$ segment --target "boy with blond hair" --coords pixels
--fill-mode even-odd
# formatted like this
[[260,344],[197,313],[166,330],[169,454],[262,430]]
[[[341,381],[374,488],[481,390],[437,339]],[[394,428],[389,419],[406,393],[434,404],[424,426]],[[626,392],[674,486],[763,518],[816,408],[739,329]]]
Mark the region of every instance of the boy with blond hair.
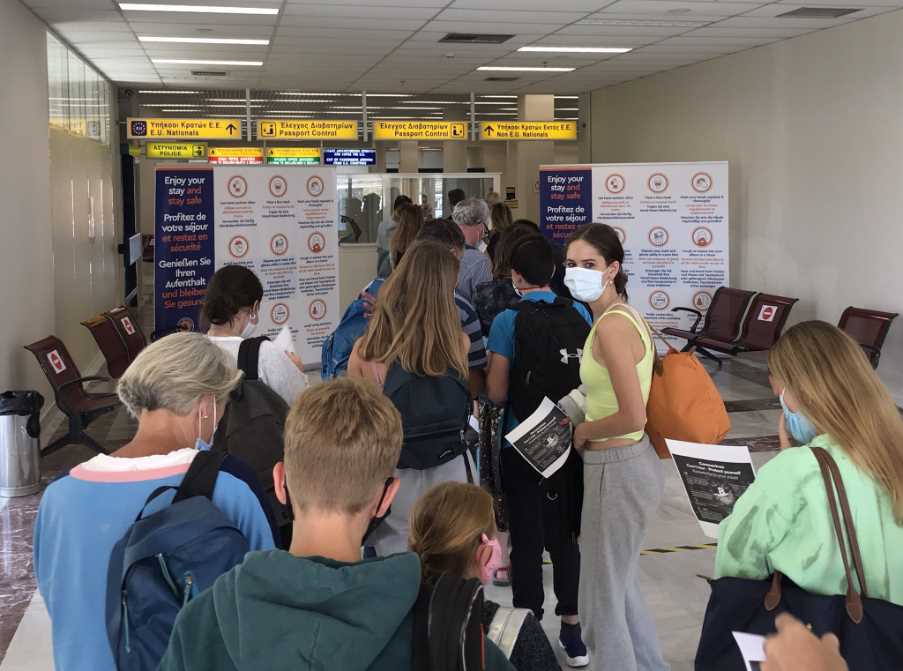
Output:
[[[420,561],[412,552],[362,562],[360,549],[368,533],[387,515],[400,483],[392,476],[399,459],[403,434],[400,416],[391,401],[371,382],[340,377],[302,392],[288,415],[285,431],[285,461],[274,466],[275,491],[282,502],[291,501],[294,514],[292,545],[289,550],[251,553],[242,564],[220,578],[213,587],[184,608],[177,621],[160,671],[332,669],[339,671],[412,669],[413,609],[421,587]],[[497,648],[486,643],[486,670],[503,671],[511,668]]]

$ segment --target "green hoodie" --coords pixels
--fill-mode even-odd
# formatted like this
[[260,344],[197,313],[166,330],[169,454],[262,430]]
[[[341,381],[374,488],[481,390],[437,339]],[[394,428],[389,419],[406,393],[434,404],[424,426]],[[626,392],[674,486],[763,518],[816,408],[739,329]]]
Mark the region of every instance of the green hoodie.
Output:
[[[421,565],[416,555],[409,553],[349,564],[318,557],[296,557],[282,550],[250,553],[244,562],[219,578],[214,585],[183,609],[177,620],[159,671],[399,671],[411,668],[413,618],[411,612],[419,591]],[[487,671],[504,671],[513,669],[499,650],[487,642]]]

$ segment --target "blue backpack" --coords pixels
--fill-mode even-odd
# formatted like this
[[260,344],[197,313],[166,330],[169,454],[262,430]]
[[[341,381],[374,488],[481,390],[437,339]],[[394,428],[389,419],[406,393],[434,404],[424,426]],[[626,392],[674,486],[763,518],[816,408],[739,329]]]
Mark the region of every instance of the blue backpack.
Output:
[[[113,549],[108,570],[106,609],[107,632],[117,669],[132,671],[152,671],[157,669],[166,649],[178,613],[191,599],[210,586],[221,575],[242,561],[250,546],[240,530],[212,503],[211,498],[219,471],[226,455],[218,452],[200,452],[195,457],[180,486],[161,486],[151,493],[131,527]],[[173,489],[177,492],[170,505],[144,518],[146,507],[160,495]]]
[[[352,302],[346,310],[335,330],[324,340],[321,350],[321,378],[325,380],[332,379],[345,374],[354,344],[367,330],[368,321],[365,315],[365,301],[360,297]],[[365,288],[363,292],[376,296],[384,282],[383,278],[376,278]]]

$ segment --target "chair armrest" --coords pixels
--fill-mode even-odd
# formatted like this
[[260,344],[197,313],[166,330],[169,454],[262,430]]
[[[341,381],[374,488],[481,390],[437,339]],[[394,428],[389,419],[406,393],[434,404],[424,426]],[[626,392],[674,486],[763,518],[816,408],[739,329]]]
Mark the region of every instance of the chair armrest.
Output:
[[695,334],[697,332],[697,328],[703,316],[701,312],[697,310],[689,308],[683,307],[676,307],[672,309],[672,312],[687,312],[696,316],[695,321],[690,329],[690,332]]
[[80,377],[76,379],[68,381],[60,386],[57,391],[60,392],[69,387],[76,384],[80,385],[86,382],[96,381],[109,382],[112,380],[106,377],[98,376],[87,376],[85,377]]
[[860,343],[860,347],[867,353],[872,355],[876,355],[880,353],[880,349],[871,345],[863,344]]

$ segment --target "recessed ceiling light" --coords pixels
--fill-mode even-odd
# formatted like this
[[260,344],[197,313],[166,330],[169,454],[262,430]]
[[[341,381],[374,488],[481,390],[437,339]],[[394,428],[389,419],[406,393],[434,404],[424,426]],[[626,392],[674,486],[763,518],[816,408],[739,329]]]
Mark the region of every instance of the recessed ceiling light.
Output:
[[155,94],[153,95],[162,94],[200,94],[202,91],[180,90],[139,90],[138,93],[141,94]]
[[629,52],[632,48],[602,47],[568,47],[546,46],[525,46],[518,49],[519,52],[538,52],[561,53],[611,53],[616,54]]
[[151,43],[178,43],[201,44],[219,44],[242,45],[256,45],[265,46],[269,45],[269,39],[249,39],[227,38],[198,38],[176,37],[138,36],[139,41]]
[[214,6],[198,5],[164,4],[150,3],[119,3],[119,7],[124,11],[146,11],[169,12],[200,13],[229,14],[268,15],[275,15],[279,13],[279,8],[249,7]]
[[211,65],[234,66],[247,66],[258,67],[263,65],[263,61],[244,61],[222,60],[194,59],[151,59],[153,63],[158,64],[196,65]]
[[577,68],[571,67],[528,67],[496,66],[482,66],[477,68],[478,71],[518,72],[570,72],[575,70]]

